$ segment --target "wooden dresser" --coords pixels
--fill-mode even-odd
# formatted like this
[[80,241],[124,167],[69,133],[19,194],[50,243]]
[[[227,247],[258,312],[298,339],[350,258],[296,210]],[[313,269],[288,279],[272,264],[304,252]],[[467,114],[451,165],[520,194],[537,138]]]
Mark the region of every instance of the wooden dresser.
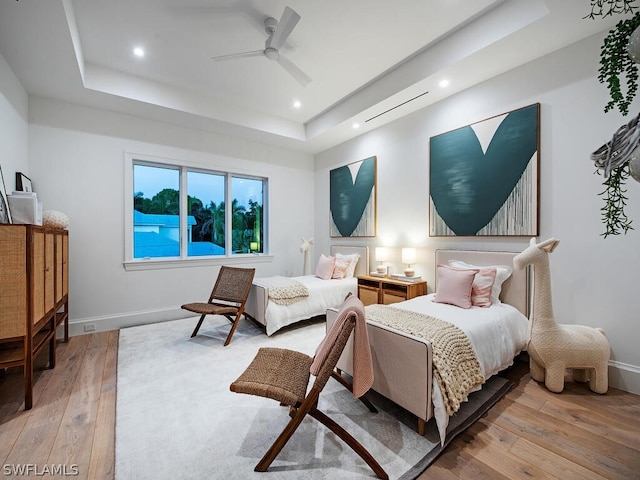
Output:
[[390,304],[410,299],[427,293],[427,281],[413,282],[405,282],[386,277],[362,276],[358,276],[358,296],[365,306],[372,304]]
[[49,348],[49,368],[55,367],[56,330],[64,323],[64,342],[68,341],[68,277],[69,273],[68,256],[69,250],[68,231],[32,225],[19,225],[1,224],[0,232],[0,368],[23,366],[25,383],[25,409],[31,409],[33,402],[33,360],[48,344]]

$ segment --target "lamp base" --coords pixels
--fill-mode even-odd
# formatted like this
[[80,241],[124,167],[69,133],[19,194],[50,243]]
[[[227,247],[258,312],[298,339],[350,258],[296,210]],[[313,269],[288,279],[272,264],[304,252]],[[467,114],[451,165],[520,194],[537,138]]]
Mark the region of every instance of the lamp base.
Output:
[[383,265],[379,265],[378,267],[377,265],[377,273],[382,274],[386,274],[387,270],[387,267]]
[[415,274],[415,270],[412,268],[406,268],[404,271],[404,275],[407,277],[413,277]]

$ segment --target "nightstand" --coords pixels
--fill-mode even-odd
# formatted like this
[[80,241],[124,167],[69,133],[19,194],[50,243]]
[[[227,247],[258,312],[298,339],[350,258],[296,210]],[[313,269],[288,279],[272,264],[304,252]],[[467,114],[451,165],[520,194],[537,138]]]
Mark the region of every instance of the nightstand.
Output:
[[390,304],[399,302],[423,295],[427,293],[427,281],[413,282],[406,282],[385,277],[359,276],[357,280],[358,284],[358,296],[365,306],[373,304]]

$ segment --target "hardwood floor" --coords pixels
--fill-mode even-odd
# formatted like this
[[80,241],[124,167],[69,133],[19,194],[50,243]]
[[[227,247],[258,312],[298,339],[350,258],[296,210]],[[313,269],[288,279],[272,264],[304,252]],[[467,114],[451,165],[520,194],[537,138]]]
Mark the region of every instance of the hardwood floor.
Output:
[[[460,479],[640,479],[640,396],[612,389],[604,396],[591,393],[585,385],[569,383],[562,394],[552,394],[530,378],[527,364],[519,362],[504,374],[517,383],[516,388],[494,406],[483,418],[454,440],[419,479],[441,480]],[[22,371],[18,368],[9,369],[0,375],[0,476],[12,478],[45,478],[114,479],[116,377],[118,331],[71,337],[69,344],[59,343],[57,367],[53,370],[43,369],[47,357],[46,350],[38,359],[39,368],[35,374],[34,405],[32,410],[24,411]],[[29,469],[29,475],[13,473],[20,467]],[[46,469],[59,475],[42,475]]]

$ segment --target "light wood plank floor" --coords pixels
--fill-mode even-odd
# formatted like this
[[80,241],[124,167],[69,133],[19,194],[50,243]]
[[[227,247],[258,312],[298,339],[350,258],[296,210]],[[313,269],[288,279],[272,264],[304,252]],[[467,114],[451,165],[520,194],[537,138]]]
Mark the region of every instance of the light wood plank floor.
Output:
[[[640,397],[614,389],[604,396],[591,393],[585,385],[569,383],[562,394],[552,394],[530,378],[526,363],[518,362],[505,374],[518,383],[516,387],[471,428],[454,440],[420,479],[440,480],[459,479],[640,479]],[[34,465],[38,468],[66,468],[67,473],[77,472],[76,479],[114,479],[114,443],[118,331],[113,331],[73,337],[68,344],[59,343],[57,367],[52,370],[42,368],[46,362],[46,351],[38,360],[39,368],[35,375],[34,405],[31,411],[23,411],[22,373],[19,367],[0,372],[0,476],[6,476],[15,465]],[[36,478],[32,475],[16,475],[12,478]],[[37,478],[63,478],[62,474],[47,476]]]

